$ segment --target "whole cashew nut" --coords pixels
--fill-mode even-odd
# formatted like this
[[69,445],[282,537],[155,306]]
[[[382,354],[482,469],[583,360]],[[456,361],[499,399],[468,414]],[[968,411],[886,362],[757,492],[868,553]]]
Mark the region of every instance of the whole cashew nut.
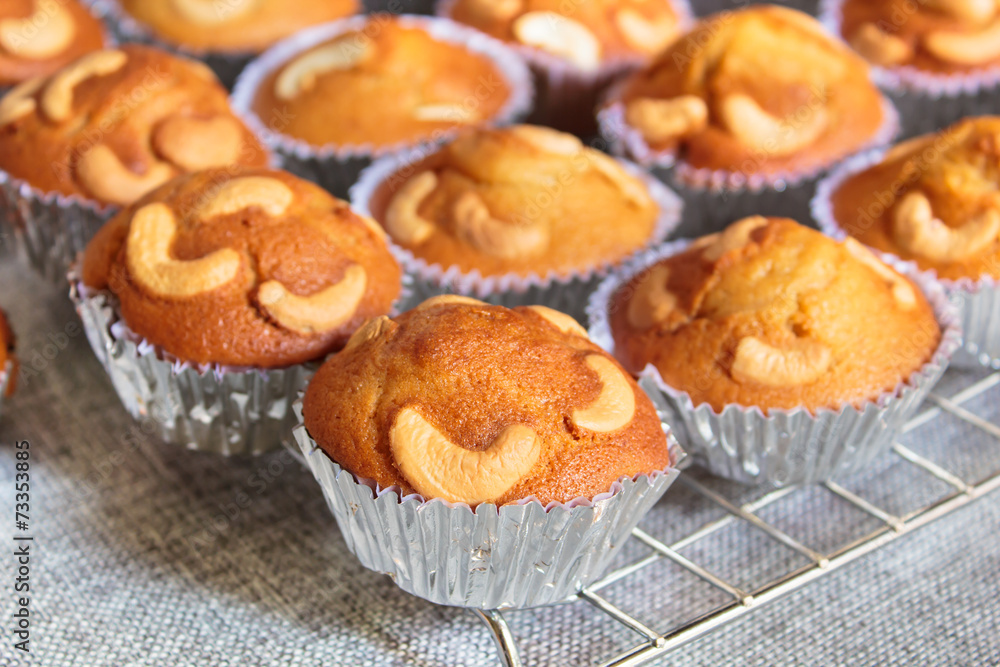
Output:
[[522,424],[512,424],[502,429],[488,448],[481,451],[468,450],[453,443],[412,408],[403,408],[398,414],[389,433],[390,448],[400,471],[413,488],[427,499],[436,498],[473,505],[494,500],[500,497],[531,471],[541,455],[541,442],[537,434],[529,427]]
[[967,23],[978,24],[984,23],[996,15],[998,7],[995,0],[924,0],[929,7],[952,16]]
[[847,238],[844,243],[845,248],[853,257],[873,270],[891,285],[894,298],[904,310],[909,310],[917,306],[917,296],[914,288],[909,281],[881,261],[871,250],[852,238]]
[[828,123],[828,116],[824,108],[820,107],[815,108],[804,121],[800,122],[793,118],[787,119],[777,118],[759,106],[756,100],[745,94],[735,93],[724,97],[720,105],[720,113],[723,124],[744,146],[768,154],[779,156],[792,154],[814,143],[826,130]]
[[528,125],[519,125],[509,129],[510,134],[523,141],[533,148],[542,152],[556,155],[569,156],[575,155],[584,149],[582,142],[573,135],[542,126]]
[[190,172],[233,164],[239,156],[243,145],[243,133],[241,125],[232,117],[218,116],[207,119],[200,119],[187,116],[175,115],[160,123],[153,133],[154,146],[157,152],[172,163]]
[[415,120],[423,122],[432,122],[462,124],[474,123],[480,119],[477,112],[467,105],[442,103],[438,104],[426,104],[415,107],[410,116]]
[[126,267],[135,280],[158,297],[179,298],[191,297],[214,290],[228,283],[238,276],[241,266],[241,255],[232,248],[221,249],[195,260],[178,260],[171,257],[171,248],[176,232],[176,221],[172,210],[163,203],[154,203],[143,207],[134,214],[126,241]]
[[703,258],[711,262],[715,262],[728,252],[743,248],[750,242],[753,232],[769,223],[764,216],[750,216],[737,221],[730,225],[720,234],[711,238],[711,243],[705,247],[702,254]]
[[423,310],[442,305],[457,305],[486,306],[490,304],[474,298],[455,294],[445,294],[426,299],[413,309],[413,311]]
[[37,106],[34,94],[46,83],[46,77],[36,77],[20,84],[9,91],[0,101],[0,128],[34,112]]
[[886,66],[897,65],[909,61],[914,55],[913,50],[907,42],[896,36],[883,32],[875,23],[867,22],[859,27],[850,40],[851,46],[866,60],[877,65]]
[[585,71],[593,71],[599,67],[602,53],[601,43],[593,33],[581,23],[555,12],[547,11],[536,11],[526,13],[516,19],[512,27],[514,35],[520,43],[538,48],[570,62]]
[[457,237],[483,253],[497,258],[510,259],[538,255],[548,248],[550,240],[549,226],[541,223],[525,224],[510,223],[492,217],[488,208],[481,198],[475,192],[467,191],[455,201],[453,210]]
[[56,122],[62,122],[69,118],[72,113],[75,86],[90,78],[114,73],[124,67],[128,60],[127,54],[119,50],[105,50],[95,52],[82,57],[53,76],[42,94],[40,107],[47,117]]
[[958,65],[973,66],[986,64],[1000,58],[1000,19],[996,19],[981,30],[972,33],[964,32],[934,31],[926,35],[923,40],[925,48],[933,55],[943,61]]
[[357,310],[365,293],[367,282],[367,274],[364,268],[356,264],[349,267],[339,282],[309,296],[294,295],[280,282],[272,280],[262,283],[258,290],[258,301],[265,311],[281,325],[293,331],[307,335],[327,332],[348,322]]
[[770,387],[781,388],[805,385],[813,383],[829,370],[833,360],[831,350],[820,342],[807,339],[796,339],[785,347],[777,348],[753,336],[741,338],[736,348],[734,361],[731,368],[731,374],[734,380],[742,384],[758,384]]
[[28,59],[41,60],[53,57],[63,52],[71,45],[76,34],[76,24],[72,15],[58,2],[41,3],[36,1],[34,11],[30,16],[19,19],[9,18],[0,20],[0,48],[16,56]]
[[899,201],[893,215],[893,235],[897,242],[907,251],[917,256],[936,262],[959,262],[982,252],[997,242],[1000,235],[1000,211],[990,208],[957,228],[951,228],[934,216],[931,204],[927,197],[919,192],[910,192]]
[[628,305],[627,318],[630,325],[639,330],[645,330],[659,323],[667,320],[670,315],[677,308],[678,298],[667,287],[670,274],[670,267],[664,264],[658,264],[652,268],[649,274],[638,285]]
[[432,171],[425,171],[408,180],[390,202],[386,211],[386,228],[392,238],[404,244],[418,245],[428,239],[436,230],[436,224],[420,216],[418,212],[421,203],[437,187],[438,181],[437,176]]
[[655,144],[691,135],[704,129],[708,121],[708,107],[703,99],[695,95],[684,95],[669,99],[637,98],[628,103],[626,110],[626,123],[639,131],[647,142]]
[[183,17],[192,22],[204,26],[213,26],[225,23],[248,14],[259,4],[258,0],[172,0],[172,4]]
[[352,335],[346,344],[342,351],[345,352],[369,341],[374,340],[384,335],[389,335],[397,329],[399,325],[387,316],[382,315],[368,320],[357,330]]
[[637,178],[628,173],[619,163],[609,156],[595,149],[586,148],[584,151],[592,167],[612,183],[630,204],[640,207],[651,205],[651,200],[646,186]]
[[677,23],[670,15],[662,15],[654,19],[650,19],[634,9],[624,8],[615,13],[615,23],[627,43],[638,52],[649,54],[656,54],[666,48],[678,35],[679,31]]
[[282,100],[291,100],[314,87],[319,76],[330,71],[351,69],[369,58],[372,51],[370,41],[358,33],[348,33],[330,43],[311,50],[293,61],[284,68],[275,80],[275,95]]
[[589,338],[587,331],[572,317],[559,311],[543,306],[538,305],[528,306],[529,309],[537,314],[558,330],[564,333],[576,335],[585,338]]
[[81,183],[90,194],[98,200],[123,205],[131,204],[146,194],[175,176],[175,170],[167,164],[155,160],[143,175],[137,174],[123,164],[115,153],[106,144],[98,144],[82,155],[76,166],[77,175]]
[[595,401],[585,408],[574,409],[571,414],[571,420],[578,427],[602,433],[618,430],[632,421],[635,413],[635,394],[624,373],[615,363],[601,355],[593,354],[585,358],[586,365],[597,374],[602,386],[600,393]]
[[229,215],[251,207],[258,207],[271,217],[277,217],[283,215],[294,200],[295,196],[292,190],[283,182],[274,178],[263,176],[249,176],[231,179],[214,191],[210,199],[204,202],[198,210],[199,219],[206,220],[218,216]]

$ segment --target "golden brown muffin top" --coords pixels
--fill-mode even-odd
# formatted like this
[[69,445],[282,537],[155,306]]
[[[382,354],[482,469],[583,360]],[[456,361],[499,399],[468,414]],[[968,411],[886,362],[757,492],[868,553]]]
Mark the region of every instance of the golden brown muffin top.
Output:
[[13,363],[10,370],[11,376],[6,389],[5,395],[9,396],[13,393],[18,375],[18,370],[17,359],[15,355],[15,337],[11,329],[5,313],[0,309],[0,377],[2,377],[6,371],[7,362]]
[[842,5],[841,31],[844,38],[860,54],[873,64],[889,67],[907,66],[933,73],[950,74],[975,71],[1000,66],[1000,3],[996,0],[922,0],[916,3],[909,0],[846,0]]
[[123,9],[134,18],[148,27],[158,37],[169,43],[203,50],[229,52],[260,52],[275,43],[307,27],[340,19],[359,12],[361,8],[359,0],[120,0]]
[[867,245],[917,263],[921,269],[933,269],[940,277],[948,279],[991,277],[1000,279],[1000,116],[965,119],[939,133],[922,136],[900,144],[889,151],[881,162],[850,177],[842,183],[832,197],[832,211],[836,222],[849,234]]
[[824,30],[816,20],[802,12],[774,6],[764,5],[708,17],[666,50],[653,64],[628,79],[622,92],[626,123],[638,131],[654,151],[675,151],[694,168],[718,169],[749,174],[772,174],[819,169],[863,147],[875,137],[885,120],[880,93],[870,81],[867,64]]
[[469,130],[415,166],[406,167],[384,181],[370,202],[370,210],[395,242],[429,263],[459,267],[464,273],[477,269],[483,275],[569,273],[617,262],[646,245],[654,234],[659,211],[645,184],[604,153],[585,147],[576,137],[543,127],[522,125],[509,128]]
[[570,3],[560,0],[457,0],[448,14],[450,18],[469,25],[506,42],[532,47],[571,63],[583,70],[595,70],[604,62],[616,60],[646,59],[660,52],[680,35],[682,17],[668,0],[580,0]]
[[31,80],[13,89],[0,102],[0,168],[42,190],[80,196],[106,204],[127,205],[180,173],[229,165],[266,166],[270,158],[267,151],[229,108],[227,92],[203,64],[147,47],[130,44],[119,49],[98,51],[84,56],[49,78]]
[[610,356],[588,340],[586,333],[571,317],[538,305],[509,309],[458,296],[435,297],[393,320],[382,317],[369,322],[357,332],[343,351],[331,357],[312,380],[304,398],[304,421],[311,436],[333,460],[355,475],[376,481],[382,488],[396,485],[404,492],[470,504],[490,502],[500,505],[533,496],[545,504],[605,493],[618,479],[663,470],[671,465],[668,444],[651,401]]
[[39,0],[0,0],[0,86],[14,85],[35,77],[51,74],[88,52],[99,50],[105,46],[105,36],[101,22],[76,0],[43,1]]
[[400,292],[401,271],[388,250],[379,226],[351,211],[348,205],[308,182],[281,171],[226,168],[182,176],[157,189],[107,223],[85,249],[82,271],[83,284],[96,289],[109,289],[118,296],[121,317],[132,331],[182,360],[202,364],[213,363],[236,366],[281,367],[316,359],[341,347],[364,320],[388,313]]
[[699,239],[686,251],[659,262],[619,289],[611,299],[609,320],[618,358],[628,370],[637,374],[648,364],[655,366],[666,384],[690,395],[695,406],[706,403],[719,412],[729,403],[768,409],[836,409],[847,404],[858,406],[900,385],[932,358],[942,335],[932,308],[920,290],[908,279],[895,271],[855,240],[840,243],[787,219],[754,217],[738,221],[723,232]]
[[493,119],[511,98],[511,90],[497,66],[486,57],[456,43],[439,40],[421,28],[408,26],[395,19],[382,14],[372,16],[362,29],[347,32],[293,57],[266,77],[255,94],[253,110],[267,124],[277,124],[277,131],[312,145],[361,146],[383,147],[429,139],[461,125],[476,124]]

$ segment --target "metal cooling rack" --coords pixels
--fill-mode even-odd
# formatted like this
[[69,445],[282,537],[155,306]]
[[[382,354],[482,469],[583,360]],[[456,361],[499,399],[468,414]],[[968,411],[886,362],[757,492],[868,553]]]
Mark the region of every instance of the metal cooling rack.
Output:
[[[921,410],[904,428],[903,436],[947,414],[978,432],[984,440],[975,444],[994,456],[988,472],[976,466],[985,476],[975,480],[965,480],[961,474],[897,442],[891,452],[917,484],[926,484],[928,475],[947,486],[945,494],[908,511],[895,513],[885,506],[893,504],[866,499],[865,488],[855,492],[833,481],[815,487],[846,502],[856,510],[877,520],[877,528],[820,553],[759,516],[762,510],[782,500],[805,492],[802,488],[779,489],[740,505],[693,475],[682,475],[677,483],[725,513],[669,544],[637,527],[630,541],[637,541],[649,554],[622,565],[562,604],[587,604],[597,610],[607,624],[619,625],[639,637],[635,644],[596,663],[605,667],[628,667],[643,664],[747,614],[757,608],[801,588],[811,582],[999,488],[1000,483],[1000,426],[964,407],[994,389],[1000,392],[1000,373],[994,373],[947,396],[933,392]],[[670,561],[722,593],[729,600],[721,605],[709,605],[682,618],[663,618],[672,628],[663,634],[653,629],[635,614],[609,599],[617,584],[659,562]],[[679,553],[725,528],[741,522],[809,562],[789,569],[752,589],[739,586]],[[508,621],[514,616],[528,612],[476,611],[495,637],[500,660],[504,667],[523,667],[518,638]],[[672,582],[664,581],[661,586],[667,590]]]

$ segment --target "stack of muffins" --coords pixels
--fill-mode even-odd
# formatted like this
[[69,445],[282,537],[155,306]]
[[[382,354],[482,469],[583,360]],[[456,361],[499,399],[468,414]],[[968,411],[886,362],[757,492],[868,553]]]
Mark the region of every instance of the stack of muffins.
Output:
[[[683,447],[710,472],[747,483],[786,485],[822,481],[863,468],[886,448],[941,375],[962,341],[966,361],[1000,368],[1000,119],[970,118],[966,99],[1000,101],[1000,57],[993,40],[1000,17],[996,3],[929,3],[908,14],[894,13],[897,1],[824,3],[825,22],[790,8],[758,4],[693,20],[705,8],[678,0],[442,0],[419,16],[359,12],[378,3],[251,0],[94,0],[92,11],[63,2],[42,31],[25,30],[43,5],[23,0],[0,18],[0,82],[14,86],[0,101],[0,217],[34,267],[68,287],[91,344],[127,410],[154,423],[162,440],[204,452],[246,456],[296,442],[335,514],[348,546],[368,568],[391,574],[399,587],[437,603],[480,608],[524,607],[558,602],[599,578],[634,526],[675,480]],[[888,148],[895,135],[926,123],[928,99],[951,128]],[[9,329],[3,328],[2,382],[13,380]]]

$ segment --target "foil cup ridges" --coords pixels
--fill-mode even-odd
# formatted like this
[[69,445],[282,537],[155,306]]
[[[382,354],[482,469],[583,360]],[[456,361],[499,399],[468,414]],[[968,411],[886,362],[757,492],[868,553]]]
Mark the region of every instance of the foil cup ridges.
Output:
[[[995,114],[1000,106],[1000,66],[994,66],[977,71],[951,74],[928,72],[911,66],[885,67],[872,65],[872,80],[890,95],[902,115],[902,139],[935,131],[969,116]],[[840,37],[843,0],[820,0],[820,20],[828,30]]]
[[5,246],[16,246],[24,255],[32,267],[55,284],[65,284],[68,269],[92,237],[118,209],[76,196],[68,196],[57,193],[46,193],[0,169],[0,242]]
[[[796,172],[768,174],[760,173],[751,174],[693,167],[672,151],[653,150],[639,132],[625,122],[625,106],[619,99],[625,80],[609,90],[604,106],[598,114],[599,126],[613,153],[630,157],[663,181],[671,185],[685,203],[685,220],[679,232],[685,235],[694,236],[718,231],[737,219],[750,215],[770,215],[790,217],[804,224],[809,223],[809,202],[813,195],[816,182],[821,174],[841,161]],[[889,98],[882,96],[883,123],[863,147],[843,159],[890,143],[899,131],[899,115]]]
[[2,419],[4,403],[9,386],[14,379],[13,375],[15,371],[15,366],[13,362],[8,360],[2,368],[0,368],[0,417]]
[[[935,278],[884,254],[881,258],[914,280],[931,303],[942,331],[941,341],[929,361],[902,384],[859,407],[845,406],[838,410],[820,409],[813,413],[803,408],[763,411],[759,408],[730,404],[720,414],[707,404],[694,405],[690,395],[666,384],[655,367],[649,364],[639,375],[639,384],[651,397],[663,421],[669,424],[694,460],[714,474],[744,483],[782,486],[823,481],[856,472],[891,446],[894,439],[945,371],[952,355],[960,347],[960,317]],[[614,355],[615,346],[608,319],[610,300],[618,288],[660,260],[683,251],[691,244],[686,239],[649,251],[604,281],[592,296],[588,308],[591,339]]]
[[[510,505],[480,504],[474,511],[466,504],[454,504],[438,499],[427,501],[417,494],[400,498],[399,487],[379,488],[373,481],[360,479],[340,467],[322,451],[300,423],[293,433],[307,463],[320,486],[348,546],[366,568],[389,575],[402,590],[438,604],[481,609],[508,609],[533,607],[560,602],[599,579],[638,523],[680,474],[676,467],[620,480],[607,492],[590,499],[578,498],[568,503],[551,503],[546,507],[532,497]],[[675,465],[684,454],[671,438],[671,459]]]
[[[384,146],[369,144],[315,146],[280,132],[284,121],[279,113],[272,119],[263,119],[254,112],[254,98],[258,89],[274,71],[298,55],[339,35],[354,31],[364,31],[365,26],[382,19],[377,16],[361,15],[310,28],[278,43],[248,65],[235,83],[230,104],[256,134],[279,156],[285,169],[320,185],[339,197],[347,199],[349,189],[364,168],[377,158],[410,150],[416,147],[437,145],[455,136],[466,125],[458,124],[423,140]],[[518,122],[529,114],[534,98],[534,91],[528,67],[515,53],[500,42],[480,32],[446,19],[428,16],[405,15],[394,18],[404,26],[424,30],[435,39],[460,45],[470,51],[488,58],[497,68],[510,90],[510,97],[497,114],[488,122],[492,125],[505,125]]]
[[[521,275],[512,273],[494,276],[482,276],[478,270],[463,273],[457,266],[445,267],[440,264],[432,264],[390,241],[390,246],[396,258],[412,278],[409,306],[414,306],[428,298],[443,294],[461,294],[511,308],[526,305],[545,305],[568,314],[583,322],[588,296],[613,267],[608,263],[566,274],[551,271],[543,275],[536,273]],[[372,217],[370,203],[379,186],[394,174],[426,158],[435,149],[419,150],[379,159],[364,171],[350,193],[351,205],[359,214]],[[646,247],[660,243],[672,233],[681,220],[682,202],[671,190],[632,163],[617,160],[630,174],[642,180],[661,212]]]
[[[961,350],[955,354],[952,364],[958,367],[970,367],[983,366],[1000,369],[1000,281],[988,276],[955,280],[940,278],[933,269],[926,272],[939,281],[958,310],[963,332],[963,342]],[[885,154],[885,149],[877,149],[856,156],[839,166],[818,184],[816,194],[811,204],[811,215],[824,233],[840,241],[849,235],[844,226],[836,220],[833,212],[832,197],[842,184],[852,176],[880,162]]]

